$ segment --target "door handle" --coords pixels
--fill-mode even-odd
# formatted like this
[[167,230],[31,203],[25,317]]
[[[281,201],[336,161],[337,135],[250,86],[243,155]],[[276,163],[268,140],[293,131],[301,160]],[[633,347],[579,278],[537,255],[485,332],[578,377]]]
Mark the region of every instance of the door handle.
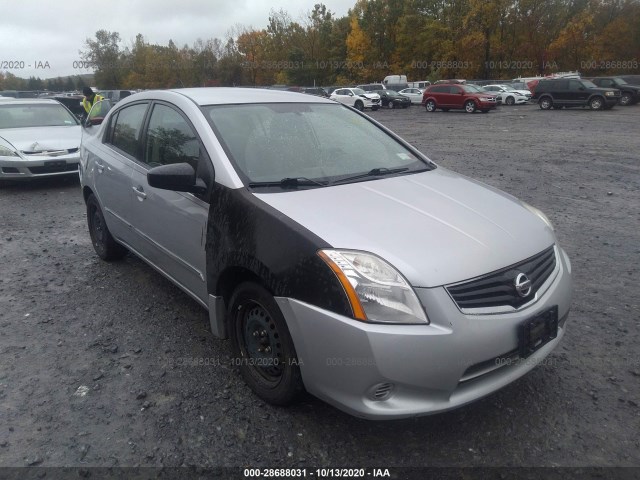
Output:
[[146,199],[147,195],[144,191],[141,186],[136,186],[138,187],[133,187],[132,186],[133,190],[140,200],[141,201],[145,199]]
[[104,165],[102,163],[96,162],[96,168],[100,174],[104,172]]

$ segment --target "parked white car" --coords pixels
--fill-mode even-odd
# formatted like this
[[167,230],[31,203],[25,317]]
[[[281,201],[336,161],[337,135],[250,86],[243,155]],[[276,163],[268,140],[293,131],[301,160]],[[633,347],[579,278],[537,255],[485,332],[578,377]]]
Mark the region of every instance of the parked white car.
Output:
[[409,97],[413,105],[414,104],[418,104],[418,105],[422,104],[423,95],[424,91],[418,88],[407,88],[397,92],[403,95]]
[[511,105],[527,103],[531,97],[531,92],[527,90],[518,90],[506,85],[494,84],[496,85],[487,85],[483,87],[484,90],[495,94],[497,98],[502,104]]
[[380,96],[376,93],[368,93],[359,88],[338,88],[331,94],[330,99],[334,100],[362,111],[366,108],[376,111],[380,106]]
[[79,151],[81,136],[81,127],[78,120],[67,108],[57,101],[48,99],[23,99],[7,98],[2,101],[0,107],[0,179],[17,180],[38,177],[64,175],[78,175]]

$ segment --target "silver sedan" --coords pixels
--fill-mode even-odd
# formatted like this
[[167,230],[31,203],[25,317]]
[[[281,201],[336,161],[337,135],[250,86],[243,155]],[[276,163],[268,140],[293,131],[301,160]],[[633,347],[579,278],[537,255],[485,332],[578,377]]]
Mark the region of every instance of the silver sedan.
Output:
[[81,127],[75,116],[65,107],[55,100],[39,99],[4,99],[0,104],[0,179],[17,180],[39,177],[63,175],[77,175],[78,170]]
[[416,88],[406,88],[399,91],[400,94],[410,98],[412,104],[416,104],[421,105],[423,97],[424,90]]
[[334,101],[302,94],[255,89],[204,88],[145,92],[127,97],[110,110],[90,116],[81,144],[81,185],[87,208],[88,229],[97,255],[112,262],[132,251],[208,309],[212,331],[217,337],[230,339],[235,363],[253,392],[272,404],[285,405],[295,401],[304,390],[354,415],[374,419],[409,417],[445,411],[474,401],[520,378],[552,352],[565,334],[571,299],[571,263],[557,240],[551,222],[542,212],[500,191],[438,166],[422,153],[367,116]]

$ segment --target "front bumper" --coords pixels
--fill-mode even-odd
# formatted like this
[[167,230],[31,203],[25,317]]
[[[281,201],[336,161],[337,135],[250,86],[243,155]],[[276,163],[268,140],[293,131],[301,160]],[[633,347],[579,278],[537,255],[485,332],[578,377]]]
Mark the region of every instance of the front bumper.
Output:
[[4,157],[0,158],[0,179],[17,180],[39,177],[47,177],[73,174],[78,175],[78,166],[80,159],[79,153],[74,153],[55,157],[35,155],[28,158],[19,157],[14,159],[9,157]]
[[[545,292],[535,303],[519,311],[492,315],[465,315],[456,306],[444,288],[416,288],[417,293],[429,316],[430,325],[388,325],[360,322],[290,298],[278,297],[277,301],[284,315],[295,345],[305,386],[310,393],[355,416],[373,419],[392,419],[432,414],[459,407],[491,393],[514,381],[535,367],[557,346],[565,332],[571,297],[571,267],[567,255],[559,248],[557,270],[540,289]],[[560,323],[557,337],[526,359],[520,359],[512,353],[518,346],[517,329],[521,323],[557,304]]]
[[478,105],[477,108],[482,109],[491,109],[496,108],[497,104],[497,101],[491,102],[478,101],[477,104]]

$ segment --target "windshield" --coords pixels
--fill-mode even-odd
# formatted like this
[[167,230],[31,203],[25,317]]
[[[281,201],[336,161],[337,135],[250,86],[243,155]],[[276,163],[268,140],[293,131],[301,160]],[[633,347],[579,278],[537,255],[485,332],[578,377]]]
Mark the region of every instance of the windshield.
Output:
[[66,108],[59,104],[42,104],[26,103],[24,104],[0,105],[0,128],[22,128],[52,126],[71,126],[79,124],[77,120]]
[[505,91],[513,92],[517,90],[516,89],[510,86],[502,86],[501,88]]
[[362,95],[366,93],[363,89],[358,88],[354,88],[350,90],[356,95]]
[[404,146],[366,118],[339,104],[314,104],[293,103],[289,104],[259,104],[208,106],[201,108],[228,155],[241,175],[250,184],[261,182],[279,182],[284,179],[301,178],[309,181],[330,183],[377,169],[385,173],[389,170],[403,168],[402,174],[434,168],[432,164],[420,158],[418,154]]
[[619,85],[625,85],[629,83],[625,81],[625,80],[619,77],[615,77],[614,80],[615,83]]
[[485,93],[487,92],[481,89],[481,88],[474,85],[464,85],[462,87],[466,93]]

